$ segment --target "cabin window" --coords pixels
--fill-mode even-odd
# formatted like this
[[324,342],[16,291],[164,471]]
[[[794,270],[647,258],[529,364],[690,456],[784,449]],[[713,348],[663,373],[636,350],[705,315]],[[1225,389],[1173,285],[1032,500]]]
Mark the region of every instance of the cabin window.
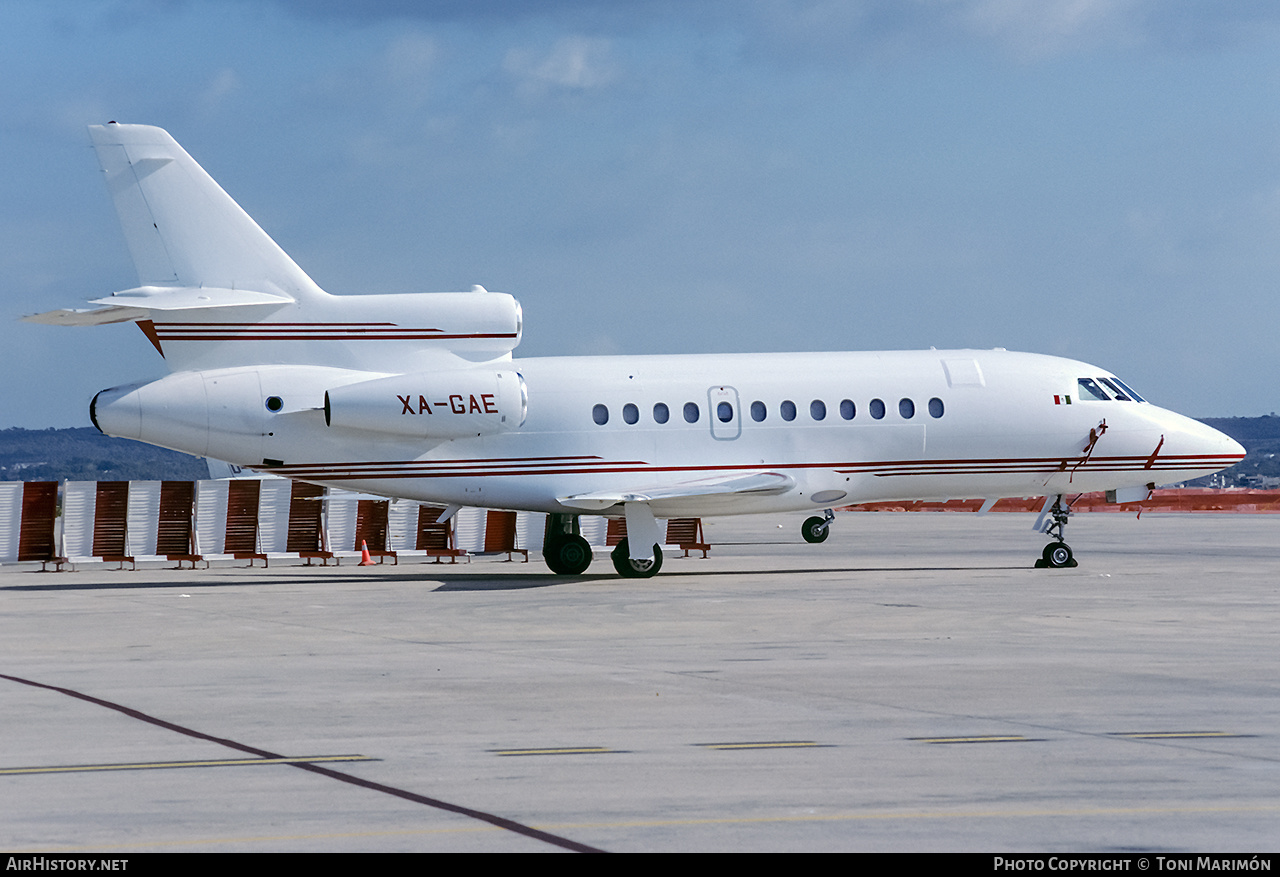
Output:
[[794,420],[796,416],[796,407],[793,401],[787,400],[781,403],[780,408],[780,413],[783,420],[789,422]]
[[914,401],[909,398],[904,398],[899,401],[898,408],[900,416],[904,419],[910,419],[914,417],[915,411]]
[[664,403],[659,402],[654,405],[653,410],[653,417],[655,421],[660,424],[664,424],[668,422],[670,414],[668,406]]
[[283,407],[283,401],[281,397],[272,395],[265,400],[265,405],[268,410],[274,413],[279,412]]
[[848,399],[843,399],[840,404],[840,415],[845,420],[850,420],[854,419],[856,412],[856,407],[853,401]]
[[767,409],[764,403],[760,401],[754,401],[750,407],[750,412],[752,419],[756,422],[762,422],[766,419],[767,413]]
[[627,403],[623,408],[622,412],[624,421],[628,424],[633,424],[638,423],[639,415],[637,406],[631,403]]
[[940,398],[934,397],[929,400],[928,409],[930,416],[934,418],[941,418],[944,413],[944,404]]
[[609,416],[607,407],[602,404],[597,404],[593,407],[592,414],[594,422],[599,425],[604,425],[608,422]]
[[879,420],[884,418],[886,409],[883,401],[877,398],[870,401],[869,406],[869,411],[873,419]]
[[813,420],[818,421],[824,420],[826,415],[826,407],[824,402],[820,400],[812,400],[810,406],[810,413]]
[[693,402],[688,402],[684,405],[683,412],[684,419],[691,424],[698,422],[700,415],[699,406]]
[[732,404],[726,401],[721,401],[717,404],[716,415],[719,421],[723,423],[730,423],[733,419],[733,408]]

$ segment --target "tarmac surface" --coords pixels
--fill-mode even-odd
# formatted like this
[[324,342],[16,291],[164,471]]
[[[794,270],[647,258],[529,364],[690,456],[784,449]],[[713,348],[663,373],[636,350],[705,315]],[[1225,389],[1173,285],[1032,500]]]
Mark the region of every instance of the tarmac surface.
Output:
[[670,558],[651,580],[620,580],[602,554],[584,577],[553,577],[544,566],[481,558],[468,565],[152,569],[40,573],[11,566],[0,571],[0,844],[8,852],[289,851],[1065,851],[1268,852],[1280,837],[1280,516],[1076,516],[1067,530],[1080,567],[1067,570],[1032,569],[1043,543],[1025,514],[841,514],[825,545],[800,542],[800,516],[707,520],[710,559]]

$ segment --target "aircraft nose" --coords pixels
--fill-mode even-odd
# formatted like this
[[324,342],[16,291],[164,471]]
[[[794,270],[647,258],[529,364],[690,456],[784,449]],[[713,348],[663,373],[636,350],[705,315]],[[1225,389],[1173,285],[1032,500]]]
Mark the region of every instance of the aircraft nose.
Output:
[[1247,454],[1245,448],[1237,441],[1219,430],[1197,421],[1192,421],[1196,428],[1191,439],[1204,455],[1219,457],[1226,461],[1226,465],[1231,465],[1237,462]]
[[1225,453],[1236,458],[1233,463],[1243,459],[1247,452],[1245,448],[1237,441],[1224,434],[1218,433],[1224,437],[1227,449]]
[[1184,416],[1167,411],[1164,425],[1169,429],[1165,445],[1158,456],[1176,468],[1186,469],[1177,480],[1187,480],[1212,474],[1233,465],[1245,457],[1246,450],[1240,443],[1224,433],[1208,425]]

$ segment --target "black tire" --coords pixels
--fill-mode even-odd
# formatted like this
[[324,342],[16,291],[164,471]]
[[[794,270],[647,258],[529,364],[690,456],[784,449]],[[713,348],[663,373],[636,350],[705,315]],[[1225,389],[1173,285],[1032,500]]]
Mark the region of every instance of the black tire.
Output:
[[802,525],[801,532],[805,541],[812,544],[824,542],[830,534],[829,522],[823,517],[814,516],[807,519]]
[[1070,547],[1064,542],[1047,544],[1042,553],[1043,559],[1050,568],[1065,568],[1073,566],[1073,553]]
[[627,578],[647,578],[655,576],[662,566],[663,557],[661,549],[657,543],[653,547],[654,555],[651,561],[634,560],[629,557],[629,546],[626,538],[623,538],[615,547],[611,553],[611,559],[618,574]]
[[551,571],[559,575],[580,575],[587,569],[592,561],[592,551],[588,542],[580,536],[573,535],[563,537],[544,547],[543,552],[544,559]]

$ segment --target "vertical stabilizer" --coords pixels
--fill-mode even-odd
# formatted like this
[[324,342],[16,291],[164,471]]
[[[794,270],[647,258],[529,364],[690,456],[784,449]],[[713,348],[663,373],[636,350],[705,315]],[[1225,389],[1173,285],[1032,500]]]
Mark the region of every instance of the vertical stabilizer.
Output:
[[111,123],[104,126],[90,126],[89,131],[117,211],[142,286],[178,286],[250,290],[287,295],[299,301],[326,296],[313,281],[185,151],[165,130],[150,126]]

